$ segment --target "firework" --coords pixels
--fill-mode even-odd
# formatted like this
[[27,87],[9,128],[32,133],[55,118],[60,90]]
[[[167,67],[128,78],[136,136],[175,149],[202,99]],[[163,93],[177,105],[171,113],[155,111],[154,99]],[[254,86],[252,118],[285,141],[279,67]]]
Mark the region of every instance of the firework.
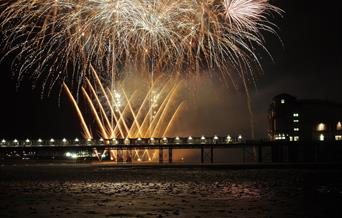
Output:
[[[68,86],[72,85],[78,91],[84,96],[99,128],[100,135],[105,138],[119,137],[129,137],[164,136],[171,126],[174,117],[165,117],[171,101],[167,96],[163,96],[163,107],[156,105],[159,97],[152,92],[156,78],[161,74],[171,75],[197,75],[203,72],[218,75],[236,87],[241,83],[249,98],[246,78],[253,75],[250,69],[259,65],[258,58],[255,52],[257,47],[265,48],[261,31],[268,31],[274,33],[272,23],[268,21],[268,15],[281,12],[278,8],[271,5],[268,0],[23,0],[1,1],[3,10],[0,14],[0,27],[3,38],[3,46],[6,51],[5,57],[12,53],[17,55],[13,63],[17,73],[19,82],[27,76],[42,85],[42,94],[56,85],[63,86],[76,109],[86,138],[91,138],[92,136],[74,97]],[[116,87],[117,81],[125,77],[128,72],[136,72],[150,79],[150,88],[145,97],[146,101],[141,102],[140,108],[143,112],[148,104],[149,108],[143,116],[134,110],[135,105],[125,93],[117,94],[125,90]],[[174,110],[174,116],[183,104],[181,103]],[[124,111],[121,104],[122,98],[126,102]],[[160,114],[152,114],[161,107]],[[127,120],[133,120],[130,127]],[[146,118],[141,121],[139,115]],[[131,117],[127,119],[128,110]]]
[[50,88],[57,83],[69,79],[80,87],[85,77],[91,75],[90,65],[102,74],[113,74],[112,78],[118,78],[122,74],[133,68],[138,72],[171,73],[180,72],[184,74],[202,72],[220,72],[225,79],[230,79],[232,83],[236,84],[231,68],[239,68],[248,66],[256,62],[257,57],[254,53],[254,46],[263,46],[263,41],[260,30],[272,31],[272,25],[267,19],[267,14],[280,11],[269,4],[268,0],[80,0],[16,0],[3,3],[4,10],[0,14],[1,20],[0,27],[4,37],[4,46],[9,53],[15,52],[20,63],[17,67],[19,81],[27,74],[32,78],[36,80],[40,78],[44,87]]

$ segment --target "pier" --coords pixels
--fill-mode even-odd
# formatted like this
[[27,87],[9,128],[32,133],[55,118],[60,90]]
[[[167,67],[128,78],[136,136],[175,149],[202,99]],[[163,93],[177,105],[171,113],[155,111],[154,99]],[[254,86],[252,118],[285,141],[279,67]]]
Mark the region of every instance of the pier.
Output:
[[310,142],[262,141],[233,141],[230,139],[215,136],[211,138],[178,138],[121,139],[107,140],[68,140],[64,139],[60,140],[39,140],[35,141],[25,140],[15,140],[8,142],[3,140],[0,147],[0,157],[2,161],[14,159],[36,160],[47,159],[61,160],[66,159],[108,160],[119,163],[150,162],[157,164],[180,162],[186,162],[179,159],[175,160],[175,152],[190,151],[198,156],[195,162],[205,164],[212,164],[225,162],[229,164],[231,157],[235,158],[237,163],[257,163],[280,162],[342,162],[342,141]]

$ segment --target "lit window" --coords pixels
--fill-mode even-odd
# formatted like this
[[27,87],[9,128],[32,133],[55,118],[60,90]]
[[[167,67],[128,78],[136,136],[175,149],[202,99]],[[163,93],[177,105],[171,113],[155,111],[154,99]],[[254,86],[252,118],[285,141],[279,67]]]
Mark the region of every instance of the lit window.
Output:
[[340,122],[338,122],[336,128],[338,130],[342,130],[342,123]]
[[294,123],[299,123],[299,120],[293,120]]
[[335,138],[336,141],[342,141],[342,135],[336,135]]
[[299,128],[294,128],[294,131],[298,132],[299,130]]
[[319,139],[320,141],[324,141],[325,139],[325,138],[324,134],[320,134]]
[[289,138],[290,141],[293,141],[293,137],[291,135]]
[[285,99],[281,99],[281,104],[285,104]]
[[318,130],[316,131],[325,131],[326,129],[326,125],[324,123],[320,123],[321,124],[318,124],[316,129]]
[[299,136],[294,136],[294,141],[299,141]]
[[299,117],[299,114],[298,113],[294,113],[293,116],[294,117]]

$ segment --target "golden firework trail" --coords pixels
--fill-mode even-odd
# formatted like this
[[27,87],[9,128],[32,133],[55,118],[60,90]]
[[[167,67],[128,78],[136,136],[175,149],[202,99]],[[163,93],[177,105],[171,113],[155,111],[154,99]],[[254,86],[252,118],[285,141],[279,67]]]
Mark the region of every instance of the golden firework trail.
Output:
[[[116,90],[106,89],[103,84],[99,79],[98,75],[94,69],[93,73],[95,80],[94,84],[86,77],[87,82],[81,87],[82,93],[89,108],[96,122],[99,136],[107,141],[116,138],[161,138],[168,135],[165,135],[172,126],[175,118],[185,103],[184,99],[179,97],[179,91],[183,86],[181,77],[169,77],[162,75],[155,80],[159,82],[154,84],[152,87],[148,87],[148,80],[145,86],[141,81],[141,87],[137,87],[130,95],[127,93],[124,81],[119,83]],[[80,121],[84,134],[88,138],[93,138],[89,131],[90,127],[86,122],[80,106],[76,102],[75,98],[71,93],[67,85],[63,84],[68,97],[74,106]],[[154,97],[150,98],[152,92]],[[114,119],[114,123],[109,121]]]

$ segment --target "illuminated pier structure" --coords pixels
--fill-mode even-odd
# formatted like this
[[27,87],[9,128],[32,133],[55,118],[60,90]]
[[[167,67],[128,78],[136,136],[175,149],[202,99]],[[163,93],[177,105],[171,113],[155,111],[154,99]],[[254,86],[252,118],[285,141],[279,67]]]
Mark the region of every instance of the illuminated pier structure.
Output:
[[174,153],[178,151],[186,150],[190,153],[196,153],[198,157],[198,163],[215,163],[230,162],[229,160],[223,161],[216,158],[224,153],[228,156],[240,156],[239,162],[243,163],[285,162],[324,162],[329,161],[342,162],[342,141],[328,142],[320,142],[314,141],[310,142],[256,141],[245,141],[241,135],[234,137],[228,136],[224,137],[190,137],[156,138],[132,138],[105,140],[101,139],[95,140],[81,140],[77,138],[73,140],[64,139],[58,140],[53,139],[47,140],[32,140],[28,139],[24,140],[4,140],[0,141],[0,160],[20,160],[24,159],[37,160],[41,159],[68,160],[92,160],[101,161],[106,160],[118,163],[137,163],[141,162],[146,163],[173,163],[178,161],[188,163],[181,158],[174,161]]

